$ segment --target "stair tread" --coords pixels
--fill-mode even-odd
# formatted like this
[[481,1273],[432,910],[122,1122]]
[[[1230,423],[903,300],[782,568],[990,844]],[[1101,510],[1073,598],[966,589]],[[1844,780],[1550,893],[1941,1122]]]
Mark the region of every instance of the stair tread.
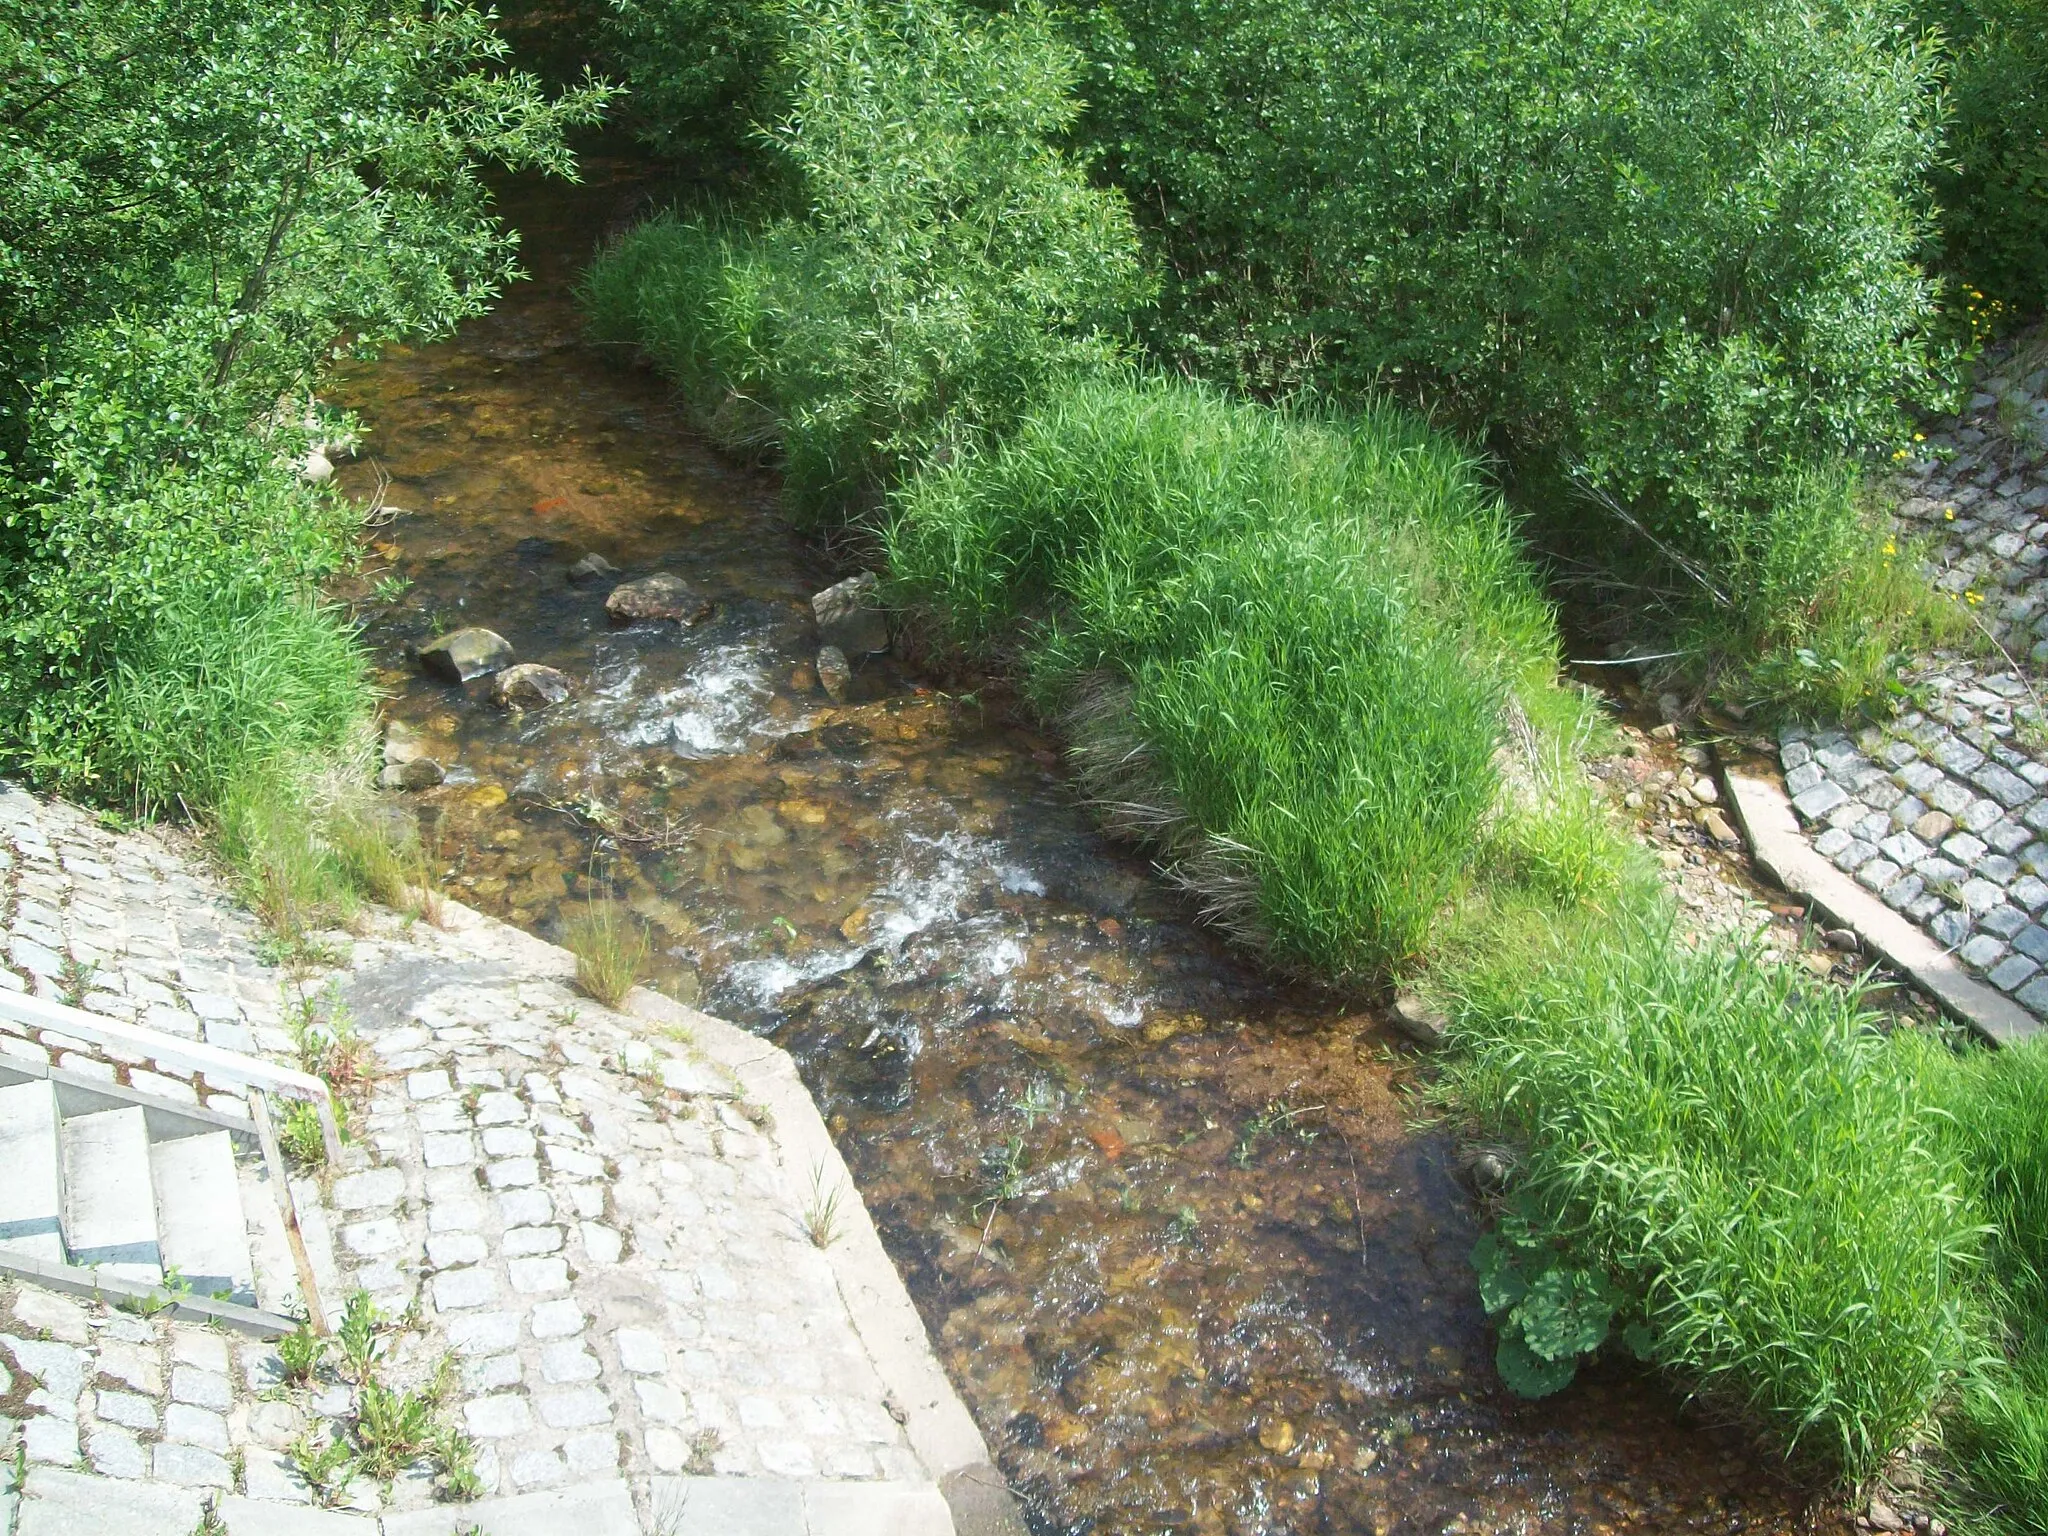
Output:
[[150,1154],[159,1230],[160,1257],[167,1272],[174,1267],[196,1295],[223,1295],[247,1305],[255,1305],[254,1275],[239,1179],[230,1134],[224,1130],[153,1143]]
[[102,1266],[110,1273],[150,1284],[163,1279],[145,1110],[138,1106],[66,1118],[62,1124],[64,1167],[64,1233],[72,1264],[84,1267]]
[[47,1079],[0,1088],[0,1168],[6,1171],[0,1182],[0,1249],[42,1262],[60,1264],[65,1261],[62,1227],[63,1174],[55,1093]]

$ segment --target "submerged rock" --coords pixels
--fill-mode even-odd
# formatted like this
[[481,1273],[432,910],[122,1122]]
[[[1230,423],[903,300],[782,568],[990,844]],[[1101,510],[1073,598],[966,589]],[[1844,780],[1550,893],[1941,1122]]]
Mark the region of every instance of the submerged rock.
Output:
[[827,645],[819,650],[816,661],[816,673],[821,684],[833,702],[843,702],[852,679],[851,669],[845,654],[837,646]]
[[811,599],[822,645],[839,649],[848,658],[856,659],[888,650],[889,634],[885,617],[877,601],[878,579],[873,572],[861,572],[818,593]]
[[680,578],[668,573],[658,573],[617,586],[606,600],[606,610],[613,622],[623,624],[644,621],[673,621],[686,627],[697,623],[711,611],[712,602]]
[[490,701],[498,707],[536,709],[560,703],[575,691],[575,683],[569,676],[554,668],[539,664],[523,663],[504,669],[493,678],[489,693]]
[[387,722],[383,750],[383,761],[386,766],[400,766],[427,755],[426,740],[415,728],[398,719]]
[[423,671],[444,681],[459,684],[502,670],[513,662],[514,652],[509,642],[493,631],[479,627],[467,627],[442,636],[419,650],[418,659]]
[[572,584],[580,585],[617,575],[619,569],[597,552],[589,552],[569,567],[568,578]]
[[388,789],[421,790],[435,787],[444,781],[445,772],[441,764],[431,757],[418,756],[401,763],[387,763],[379,778],[380,785]]

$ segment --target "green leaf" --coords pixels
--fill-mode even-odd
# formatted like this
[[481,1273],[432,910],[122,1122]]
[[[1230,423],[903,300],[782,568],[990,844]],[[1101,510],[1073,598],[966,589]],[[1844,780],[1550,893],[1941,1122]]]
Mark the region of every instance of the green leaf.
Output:
[[1550,1360],[1567,1361],[1599,1347],[1607,1338],[1617,1301],[1603,1277],[1589,1271],[1555,1267],[1538,1276],[1513,1312],[1531,1351]]
[[1502,1329],[1496,1352],[1496,1365],[1503,1382],[1518,1396],[1534,1399],[1550,1396],[1568,1386],[1576,1375],[1577,1363],[1575,1356],[1560,1360],[1546,1359],[1530,1350],[1518,1329],[1511,1325]]
[[1648,1363],[1653,1357],[1654,1333],[1647,1323],[1636,1321],[1626,1326],[1621,1333],[1621,1343],[1635,1359]]
[[1481,1236],[1473,1251],[1471,1261],[1478,1274],[1481,1303],[1489,1316],[1496,1316],[1521,1301],[1528,1291],[1528,1283],[1515,1261],[1513,1250],[1492,1232]]

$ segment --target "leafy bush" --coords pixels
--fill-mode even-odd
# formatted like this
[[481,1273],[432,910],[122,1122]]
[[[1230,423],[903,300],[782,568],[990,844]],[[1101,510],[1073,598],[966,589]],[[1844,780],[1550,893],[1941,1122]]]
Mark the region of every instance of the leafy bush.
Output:
[[1422,948],[1431,920],[1473,865],[1500,787],[1494,758],[1512,690],[1553,712],[1554,631],[1499,504],[1479,491],[1473,464],[1415,421],[1389,408],[1327,421],[1234,402],[1190,384],[1100,377],[1069,384],[1000,446],[924,472],[900,491],[885,538],[899,600],[929,602],[952,637],[992,656],[1019,648],[1037,701],[1067,723],[1084,780],[1113,823],[1163,845],[1170,870],[1227,926],[1290,964],[1359,977]]
[[1199,371],[1277,390],[1305,382],[1349,396],[1389,384],[1493,439],[1529,500],[1558,514],[1557,551],[1575,566],[1697,596],[1688,568],[1702,572],[1756,627],[1821,597],[1825,575],[1809,569],[1789,592],[1752,579],[1780,541],[1776,525],[1828,511],[1799,488],[1812,471],[1895,444],[1898,400],[1924,390],[1933,291],[1913,261],[1929,230],[1920,187],[1940,141],[1930,55],[1911,41],[1894,0],[1608,0],[1595,6],[1542,0],[1480,6],[1293,0],[1119,0],[1075,13],[1075,34],[1095,63],[1087,132],[1130,197],[1171,276],[1158,341]]
[[1948,134],[1948,153],[1935,168],[1934,183],[1942,205],[1942,242],[1945,261],[1963,281],[2024,316],[2048,308],[2048,7],[2039,0],[1922,0],[1917,12],[1923,23],[1940,28],[1952,53],[1948,97],[1953,115]]
[[1486,947],[1438,980],[1451,997],[1452,1045],[1441,1092],[1474,1131],[1520,1150],[1513,1190],[1563,1255],[1638,1300],[1649,1357],[1725,1405],[1748,1410],[1784,1443],[1860,1479],[1927,1425],[1980,1355],[1981,1209],[1919,1042],[1881,1036],[1856,999],[1722,944],[1689,951],[1675,941],[1666,903],[1643,896],[1535,942]]
[[349,521],[337,505],[300,485],[288,467],[326,427],[306,421],[308,391],[337,334],[368,350],[397,335],[442,330],[479,311],[511,268],[512,241],[489,217],[480,160],[570,171],[563,127],[593,117],[606,92],[595,86],[549,103],[525,77],[491,72],[503,49],[477,9],[415,0],[322,0],[282,7],[249,0],[88,0],[64,9],[0,0],[0,763],[58,786],[122,798],[144,812],[180,803],[199,812],[271,758],[332,746],[368,701],[350,638],[311,595],[344,552]]
[[969,20],[927,0],[882,7],[867,0],[826,0],[792,9],[783,66],[791,82],[791,106],[771,138],[806,214],[748,226],[713,219],[661,220],[635,231],[594,266],[584,292],[600,336],[639,343],[702,400],[720,401],[728,440],[779,442],[792,497],[813,509],[871,504],[887,484],[941,443],[1002,427],[1060,376],[1114,358],[1123,317],[1144,295],[1130,219],[1117,195],[1096,189],[1054,144],[1075,117],[1070,88],[1080,62],[1036,14]]
[[631,88],[626,109],[636,132],[657,151],[706,170],[706,160],[733,163],[746,157],[756,125],[780,116],[778,61],[788,36],[784,8],[757,0],[612,0],[601,38],[609,61],[615,63]]

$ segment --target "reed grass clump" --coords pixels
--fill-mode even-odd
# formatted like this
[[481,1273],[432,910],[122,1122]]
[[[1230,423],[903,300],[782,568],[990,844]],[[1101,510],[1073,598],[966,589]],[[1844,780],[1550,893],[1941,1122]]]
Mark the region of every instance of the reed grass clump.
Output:
[[1652,1359],[1711,1400],[1751,1416],[1794,1452],[1860,1480],[1928,1425],[1982,1354],[1985,1321],[1980,1289],[1985,1235],[1970,1168],[1932,1083],[1940,1065],[1918,1040],[1883,1036],[1855,993],[1818,986],[1733,944],[1680,945],[1663,901],[1638,891],[1605,915],[1475,955],[1439,974],[1453,1024],[1440,1097],[1473,1133],[1518,1147],[1517,1199],[1541,1214],[1551,1240],[1637,1297]]
[[1433,918],[1470,873],[1499,798],[1504,722],[1528,700],[1558,716],[1553,625],[1498,501],[1481,491],[1475,464],[1412,417],[1384,407],[1341,418],[1259,408],[1188,383],[1110,374],[1070,381],[999,447],[927,469],[899,491],[885,537],[898,600],[928,604],[953,638],[988,657],[1018,660],[1037,703],[1066,724],[1083,781],[1111,824],[1161,846],[1169,871],[1228,929],[1289,965],[1360,978],[1422,950]]
[[610,899],[592,899],[581,914],[567,920],[564,926],[564,944],[577,958],[577,981],[589,995],[609,1007],[617,1007],[638,981],[652,952],[646,930],[628,915],[622,914]]

